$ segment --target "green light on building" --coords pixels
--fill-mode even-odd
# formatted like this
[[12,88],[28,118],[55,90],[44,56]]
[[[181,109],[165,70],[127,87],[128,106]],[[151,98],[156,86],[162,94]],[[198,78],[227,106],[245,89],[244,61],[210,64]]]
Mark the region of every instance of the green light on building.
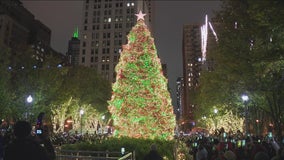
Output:
[[73,33],[73,38],[78,38],[79,36],[78,26]]

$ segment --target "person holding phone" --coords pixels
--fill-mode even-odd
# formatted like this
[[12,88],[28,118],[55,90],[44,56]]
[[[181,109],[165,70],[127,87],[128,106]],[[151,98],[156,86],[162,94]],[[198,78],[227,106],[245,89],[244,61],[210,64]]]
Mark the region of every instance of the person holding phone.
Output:
[[43,129],[39,128],[36,131],[36,135],[37,139],[41,146],[43,146],[46,151],[48,155],[48,159],[51,160],[55,160],[56,158],[56,156],[54,148],[50,140],[49,135],[49,131],[48,126],[45,125],[41,128]]
[[47,154],[47,153],[43,147],[32,138],[31,133],[32,128],[29,122],[23,121],[18,121],[14,126],[14,134],[16,138],[16,139],[5,148],[4,155],[4,159],[2,160],[21,160],[19,159],[26,160],[49,160]]

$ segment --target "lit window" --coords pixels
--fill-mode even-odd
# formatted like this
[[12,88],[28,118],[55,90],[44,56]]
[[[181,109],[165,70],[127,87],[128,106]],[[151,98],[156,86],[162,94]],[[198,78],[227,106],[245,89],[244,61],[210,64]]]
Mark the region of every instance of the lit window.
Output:
[[108,18],[108,22],[111,22],[111,18]]
[[102,62],[105,62],[105,56],[102,56]]
[[130,3],[127,3],[127,7],[131,6],[130,5]]
[[134,2],[133,3],[132,1],[131,6],[134,6]]

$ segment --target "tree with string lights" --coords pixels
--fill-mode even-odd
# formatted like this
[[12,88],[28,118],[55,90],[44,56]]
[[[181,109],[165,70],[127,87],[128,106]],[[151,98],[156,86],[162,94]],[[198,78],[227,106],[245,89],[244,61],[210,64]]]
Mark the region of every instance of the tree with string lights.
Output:
[[171,100],[167,85],[167,80],[163,74],[160,60],[158,57],[153,38],[144,21],[144,15],[140,10],[139,14],[136,14],[137,18],[137,24],[132,29],[128,35],[128,44],[123,45],[123,50],[121,54],[120,60],[116,67],[117,76],[116,81],[113,85],[112,99],[109,102],[109,109],[113,119],[115,128],[114,136],[126,136],[136,138],[148,138],[153,139],[157,138],[162,139],[171,139],[174,133],[175,121],[175,117],[173,112],[173,108],[171,104]]

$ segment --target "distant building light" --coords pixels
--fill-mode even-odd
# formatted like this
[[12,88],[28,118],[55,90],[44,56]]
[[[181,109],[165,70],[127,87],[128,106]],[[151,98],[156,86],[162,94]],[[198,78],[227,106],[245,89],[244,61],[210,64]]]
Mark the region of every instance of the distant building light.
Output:
[[10,70],[12,70],[12,67],[10,66],[7,68]]
[[38,67],[35,65],[34,64],[33,69],[36,69]]
[[63,66],[60,64],[58,64],[57,68],[61,68]]
[[22,66],[21,69],[24,69],[26,67]]

